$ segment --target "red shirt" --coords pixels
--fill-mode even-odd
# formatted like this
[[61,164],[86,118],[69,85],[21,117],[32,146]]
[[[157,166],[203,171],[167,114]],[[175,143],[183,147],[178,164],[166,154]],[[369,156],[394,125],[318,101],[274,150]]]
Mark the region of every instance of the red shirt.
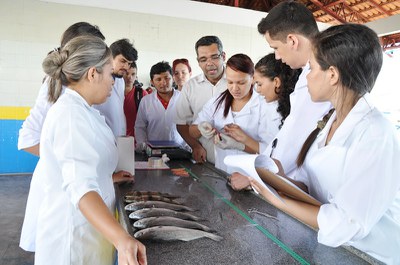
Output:
[[166,109],[167,109],[169,102],[170,101],[165,101],[164,99],[160,97],[158,93],[157,92],[157,97],[160,101],[164,107]]
[[[125,95],[124,104],[124,112],[126,119],[126,135],[129,136],[133,136],[134,138],[134,129],[137,113],[137,108],[135,100],[135,86],[129,93]],[[143,89],[142,88],[143,94],[143,96],[147,95],[148,93]]]

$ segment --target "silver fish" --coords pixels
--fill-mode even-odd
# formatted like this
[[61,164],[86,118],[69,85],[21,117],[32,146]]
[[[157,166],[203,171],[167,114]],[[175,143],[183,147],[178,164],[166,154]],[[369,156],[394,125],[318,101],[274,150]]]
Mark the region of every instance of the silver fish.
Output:
[[198,221],[202,219],[198,217],[188,213],[175,211],[173,210],[161,208],[144,208],[133,212],[129,215],[130,220],[131,219],[136,219],[136,220],[148,217],[149,217],[170,216],[182,219]]
[[135,222],[134,222],[133,226],[136,228],[142,229],[157,226],[175,226],[185,228],[189,228],[202,230],[208,232],[214,232],[216,231],[206,226],[197,222],[168,216],[162,216],[160,217],[151,217],[143,218]]
[[175,198],[180,198],[180,196],[173,195],[168,193],[163,193],[155,191],[130,191],[125,194],[127,196],[160,196],[168,198],[177,199]]
[[134,237],[138,239],[145,239],[159,241],[178,241],[176,240],[185,241],[189,241],[205,237],[209,238],[215,241],[219,241],[223,239],[221,236],[200,230],[179,227],[173,226],[155,226],[157,227],[152,227],[140,230],[134,234]]
[[177,201],[174,199],[169,198],[157,195],[144,195],[140,196],[126,195],[124,198],[125,202],[129,203],[141,201],[161,201],[176,204],[182,204],[182,203]]
[[125,210],[130,211],[134,211],[145,208],[162,208],[169,209],[177,211],[195,211],[195,210],[189,207],[182,205],[175,204],[159,201],[140,201],[138,202],[134,202],[129,204],[125,206]]

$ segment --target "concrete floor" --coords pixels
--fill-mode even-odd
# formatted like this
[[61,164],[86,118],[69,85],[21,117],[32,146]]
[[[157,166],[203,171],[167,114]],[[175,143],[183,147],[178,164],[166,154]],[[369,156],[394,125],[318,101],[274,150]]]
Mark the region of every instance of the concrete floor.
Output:
[[0,200],[1,204],[0,211],[0,264],[15,265],[34,265],[34,253],[23,251],[19,246],[20,234],[24,216],[27,198],[29,190],[31,175],[0,175]]

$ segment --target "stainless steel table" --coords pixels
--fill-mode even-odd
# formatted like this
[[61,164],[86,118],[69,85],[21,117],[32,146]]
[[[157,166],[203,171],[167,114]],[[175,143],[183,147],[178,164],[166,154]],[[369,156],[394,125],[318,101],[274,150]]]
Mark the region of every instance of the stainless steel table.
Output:
[[171,168],[186,168],[190,173],[190,177],[182,177],[174,176],[171,170],[136,170],[135,174],[136,182],[132,184],[124,184],[116,185],[117,207],[120,217],[120,221],[126,228],[129,233],[133,235],[133,221],[129,219],[124,207],[123,195],[132,190],[143,191],[158,191],[181,196],[181,200],[186,205],[199,210],[194,214],[205,219],[202,223],[216,230],[218,235],[224,237],[222,241],[216,242],[207,238],[203,238],[187,242],[178,241],[174,242],[165,242],[143,241],[146,246],[149,264],[230,264],[362,264],[379,264],[377,261],[355,249],[350,247],[331,248],[318,243],[316,231],[283,212],[277,209],[252,192],[238,192],[234,191],[226,185],[226,173],[218,170],[210,164],[193,164],[188,160],[183,161],[172,161],[168,163]]

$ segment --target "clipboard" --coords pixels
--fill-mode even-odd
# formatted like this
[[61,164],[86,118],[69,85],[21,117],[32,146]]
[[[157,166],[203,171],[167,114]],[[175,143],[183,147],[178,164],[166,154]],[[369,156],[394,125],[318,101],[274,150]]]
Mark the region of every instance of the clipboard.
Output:
[[256,168],[256,171],[260,177],[276,190],[283,193],[289,197],[293,198],[300,201],[314,205],[319,206],[322,204],[310,195],[291,182],[285,178],[276,174],[275,174],[268,170],[263,168]]
[[276,197],[283,202],[283,198],[279,195],[278,191],[283,193],[289,197],[314,205],[319,206],[322,204],[310,195],[302,190],[293,183],[285,178],[274,173],[265,168],[256,167],[255,161],[259,155],[228,155],[224,160],[224,162],[228,167],[231,172],[235,171],[247,176],[250,176],[271,192]]

